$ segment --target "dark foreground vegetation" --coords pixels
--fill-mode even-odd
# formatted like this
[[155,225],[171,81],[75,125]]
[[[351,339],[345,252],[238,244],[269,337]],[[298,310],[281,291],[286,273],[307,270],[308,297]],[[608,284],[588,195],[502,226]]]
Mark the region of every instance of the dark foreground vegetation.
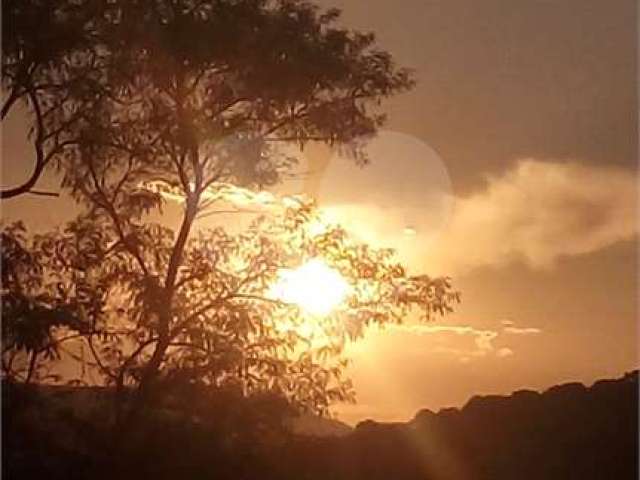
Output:
[[107,390],[103,389],[3,385],[3,479],[111,478],[196,479],[204,478],[387,479],[548,479],[636,479],[638,475],[638,371],[615,380],[601,380],[588,388],[576,382],[552,387],[543,393],[521,390],[509,396],[474,397],[461,409],[444,409],[437,413],[422,409],[409,423],[388,424],[364,421],[351,432],[340,436],[324,437],[291,434],[287,404],[269,396],[243,400],[230,394],[186,392],[149,413],[136,434],[123,438],[108,427]]

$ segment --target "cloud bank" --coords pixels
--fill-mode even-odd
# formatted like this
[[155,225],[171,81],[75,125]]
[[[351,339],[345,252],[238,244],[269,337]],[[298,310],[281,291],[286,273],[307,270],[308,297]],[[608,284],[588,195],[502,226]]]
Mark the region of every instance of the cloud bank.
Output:
[[426,253],[429,265],[439,266],[444,272],[459,272],[482,266],[499,266],[514,261],[521,261],[533,268],[550,268],[560,257],[578,255],[593,252],[623,240],[631,239],[637,232],[637,181],[633,173],[622,169],[586,166],[573,163],[552,163],[529,159],[520,161],[514,168],[501,176],[490,179],[486,189],[469,197],[455,198],[453,211],[449,223]]
[[[357,188],[337,188],[333,196],[327,194],[321,204],[329,220],[342,224],[357,237],[375,246],[396,248],[401,260],[412,269],[437,274],[459,275],[475,268],[486,266],[498,267],[519,261],[534,269],[550,269],[560,258],[590,253],[631,238],[638,232],[637,205],[637,179],[634,171],[616,167],[523,159],[500,175],[489,178],[485,188],[467,196],[457,196],[438,183],[421,181],[419,189],[412,183],[402,184],[398,178],[413,177],[411,165],[391,179],[376,171],[365,177]],[[360,178],[354,173],[337,176],[344,179]]]

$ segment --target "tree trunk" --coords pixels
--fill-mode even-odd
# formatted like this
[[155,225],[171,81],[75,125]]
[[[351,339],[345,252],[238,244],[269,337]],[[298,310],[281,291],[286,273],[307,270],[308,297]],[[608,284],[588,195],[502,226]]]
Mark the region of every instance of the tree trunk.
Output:
[[131,405],[123,419],[117,427],[122,433],[133,430],[140,420],[144,408],[148,403],[151,395],[167,350],[171,341],[170,330],[172,315],[172,302],[178,270],[181,264],[184,251],[192,225],[197,213],[198,198],[189,198],[187,202],[185,214],[169,263],[164,288],[160,289],[163,295],[160,311],[156,312],[159,317],[159,326],[158,330],[159,338],[151,358],[145,367]]

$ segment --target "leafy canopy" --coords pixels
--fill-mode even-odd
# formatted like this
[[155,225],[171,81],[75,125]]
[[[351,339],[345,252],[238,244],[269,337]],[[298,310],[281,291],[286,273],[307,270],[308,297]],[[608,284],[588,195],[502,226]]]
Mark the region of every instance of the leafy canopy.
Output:
[[[299,407],[324,413],[333,401],[352,398],[351,384],[343,378],[345,341],[359,337],[367,325],[402,321],[416,308],[424,318],[448,311],[457,297],[446,280],[409,276],[388,250],[376,250],[353,241],[342,228],[325,224],[313,203],[301,198],[279,199],[258,190],[276,183],[291,170],[292,160],[278,145],[322,141],[351,152],[356,161],[365,162],[359,141],[374,133],[384,120],[377,104],[413,85],[408,72],[395,66],[390,55],[376,47],[373,36],[337,27],[338,11],[323,12],[308,2],[287,0],[126,0],[32,2],[9,3],[9,15],[18,19],[3,63],[11,69],[4,86],[27,100],[35,115],[35,151],[59,166],[64,186],[84,208],[84,214],[58,231],[27,237],[17,225],[3,231],[3,272],[2,301],[8,308],[8,342],[3,350],[3,375],[30,381],[50,365],[44,352],[60,353],[76,361],[81,381],[115,386],[123,425],[142,412],[145,405],[179,385],[194,384],[237,391],[244,395],[273,392]],[[269,294],[280,271],[317,258],[339,272],[351,286],[348,298],[332,313],[319,319]],[[46,61],[32,61],[28,18],[32,11],[50,15],[43,32],[70,21],[72,42],[50,51]],[[234,233],[222,222],[194,231],[198,219],[226,210],[247,213],[242,201],[254,205],[258,211],[244,230]],[[175,199],[182,205],[178,226],[172,229],[158,219],[162,206]],[[27,78],[17,73],[25,61],[30,65]]]
[[[394,261],[392,250],[376,250],[352,240],[341,227],[325,223],[313,204],[297,198],[279,201],[240,233],[231,234],[220,227],[202,230],[186,244],[179,279],[171,303],[169,344],[161,371],[162,384],[166,387],[195,383],[239,391],[246,395],[275,391],[300,407],[324,412],[333,401],[353,398],[351,385],[342,375],[346,362],[343,354],[346,343],[363,335],[365,327],[372,324],[401,323],[416,309],[424,319],[447,312],[456,296],[445,279],[409,276],[401,265]],[[28,285],[28,295],[38,301],[42,308],[54,310],[58,304],[76,313],[72,323],[50,324],[50,344],[69,335],[69,330],[81,331],[80,343],[67,343],[68,354],[77,356],[78,346],[84,342],[97,354],[86,363],[107,384],[138,385],[159,339],[159,310],[166,307],[159,279],[172,252],[174,231],[156,224],[148,225],[138,250],[151,275],[141,273],[136,260],[118,245],[118,238],[82,217],[62,231],[38,236],[29,241],[15,234],[16,229],[5,230],[5,243],[21,242],[19,249],[3,250],[6,274],[16,283]],[[311,258],[319,258],[338,271],[351,286],[346,300],[328,315],[320,317],[305,312],[298,305],[285,303],[269,293],[281,269],[298,265]],[[16,349],[43,349],[40,345],[28,346],[16,344]],[[20,252],[37,251],[36,260]],[[251,192],[235,189],[251,198]]]

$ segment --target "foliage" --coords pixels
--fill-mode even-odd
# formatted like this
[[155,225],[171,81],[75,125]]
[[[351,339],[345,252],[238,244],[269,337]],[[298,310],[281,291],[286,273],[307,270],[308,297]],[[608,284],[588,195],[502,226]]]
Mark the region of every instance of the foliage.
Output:
[[[2,3],[2,83],[4,97],[1,114],[3,123],[19,104],[23,104],[30,115],[30,129],[29,134],[33,147],[33,157],[26,159],[32,166],[24,165],[32,170],[24,184],[0,190],[0,198],[10,198],[27,193],[50,195],[56,193],[34,190],[35,185],[47,166],[58,162],[59,158],[79,142],[73,130],[82,122],[86,122],[87,114],[108,90],[105,74],[105,60],[98,52],[104,49],[100,31],[108,2],[89,0],[74,1],[64,0],[7,0]],[[26,160],[11,158],[13,162]]]
[[[148,404],[177,385],[198,384],[247,396],[269,392],[285,398],[296,407],[325,413],[331,402],[353,398],[350,383],[343,378],[345,341],[360,336],[367,324],[403,321],[412,309],[419,309],[424,317],[448,311],[456,297],[446,279],[410,277],[389,252],[354,243],[340,227],[323,225],[313,204],[303,199],[278,199],[257,189],[275,184],[291,170],[293,159],[278,146],[322,141],[352,152],[355,161],[365,162],[359,141],[374,133],[385,119],[377,107],[381,100],[411,87],[410,73],[395,66],[389,54],[376,48],[373,36],[337,27],[338,11],[322,11],[308,2],[289,0],[128,0],[44,1],[9,2],[4,63],[10,102],[27,98],[34,113],[38,165],[52,161],[59,166],[64,186],[84,208],[84,213],[61,230],[28,238],[15,226],[4,230],[3,263],[10,266],[3,281],[3,307],[8,314],[6,359],[30,355],[25,377],[31,380],[46,352],[61,352],[78,363],[82,381],[116,386],[119,423],[130,426]],[[317,256],[341,273],[353,287],[349,297],[335,312],[320,321],[269,294],[280,270]],[[239,213],[248,200],[259,212],[244,231],[233,233],[223,224],[194,234],[194,222],[203,216],[220,213],[221,205]],[[155,222],[165,202],[177,199],[183,205],[178,228]],[[41,47],[49,34],[55,41],[49,49]],[[31,37],[35,23],[42,24],[42,31]]]
[[[88,156],[95,165],[122,163],[140,173],[165,175],[177,158],[200,157],[196,163],[209,163],[201,174],[232,177],[241,182],[274,183],[283,161],[274,162],[272,143],[286,139],[301,144],[313,139],[343,144],[373,133],[385,117],[374,108],[382,99],[412,86],[408,70],[396,69],[389,54],[374,47],[374,36],[335,27],[338,10],[323,12],[306,1],[278,0],[203,1],[59,0],[12,0],[3,3],[3,86],[8,95],[2,109],[3,121],[18,101],[24,101],[32,115],[35,171],[24,185],[1,192],[5,199],[31,191],[47,164]],[[62,164],[67,184],[78,188],[72,167]],[[189,160],[186,166],[194,176],[199,168]],[[230,144],[240,144],[235,152],[228,152]],[[226,148],[214,148],[224,138]]]
[[[31,244],[6,250],[5,265],[13,265],[17,282],[30,286],[30,294],[50,309],[61,308],[76,312],[88,328],[79,332],[94,354],[89,367],[101,373],[104,382],[122,386],[139,384],[162,334],[161,318],[169,317],[167,347],[163,358],[159,385],[205,384],[221,389],[233,389],[247,395],[263,392],[277,392],[298,407],[324,412],[333,401],[349,399],[352,394],[350,383],[341,376],[346,363],[342,355],[347,340],[359,338],[368,324],[402,323],[415,308],[425,317],[448,310],[455,297],[446,280],[408,276],[389,250],[375,250],[351,240],[341,227],[324,224],[313,204],[290,197],[254,220],[246,230],[234,235],[219,227],[201,231],[186,243],[172,302],[168,304],[158,279],[172,253],[174,231],[156,224],[146,223],[144,232],[137,236],[136,251],[146,273],[116,236],[85,216],[72,223],[63,231],[35,237]],[[281,269],[297,265],[310,258],[320,258],[343,275],[352,287],[350,295],[336,311],[321,319],[269,295]],[[29,255],[25,251],[38,251],[39,271],[28,268]],[[5,232],[6,243],[17,242],[14,228]]]
[[[2,232],[2,340],[2,365],[4,375],[10,378],[21,378],[28,383],[35,377],[43,376],[40,368],[42,364],[37,361],[39,356],[49,360],[60,358],[59,343],[67,339],[54,333],[59,330],[70,330],[85,333],[91,328],[82,313],[91,305],[87,304],[88,296],[80,294],[83,285],[79,282],[71,284],[76,279],[72,277],[66,278],[67,283],[62,282],[63,278],[56,274],[60,259],[59,253],[51,250],[53,246],[50,239],[40,236],[35,237],[27,246],[24,226],[20,223],[12,224]],[[75,334],[67,338],[76,338],[79,335]],[[25,363],[25,355],[31,358]],[[70,293],[73,288],[76,292]]]

